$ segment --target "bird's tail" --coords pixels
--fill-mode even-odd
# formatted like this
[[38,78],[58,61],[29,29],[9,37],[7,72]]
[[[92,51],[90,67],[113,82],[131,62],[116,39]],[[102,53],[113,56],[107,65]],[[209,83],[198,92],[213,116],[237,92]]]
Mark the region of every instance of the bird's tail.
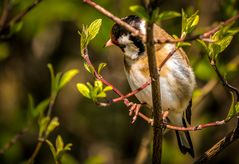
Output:
[[[185,154],[188,152],[193,158],[194,156],[194,151],[193,146],[190,135],[189,131],[176,131],[176,134],[179,148],[182,153]],[[183,118],[182,122],[183,121],[184,128],[185,127],[187,127],[184,118]]]

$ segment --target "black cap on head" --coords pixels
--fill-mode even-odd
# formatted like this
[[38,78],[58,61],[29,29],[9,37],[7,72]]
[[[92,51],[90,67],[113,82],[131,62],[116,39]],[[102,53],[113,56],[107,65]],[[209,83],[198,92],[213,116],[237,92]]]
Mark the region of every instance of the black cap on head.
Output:
[[[118,24],[114,24],[112,28],[111,34],[111,38],[114,43],[115,43],[120,36],[130,33],[130,32],[123,27]],[[137,16],[133,15],[129,15],[131,16],[128,16],[124,18],[122,18],[122,20],[132,26],[137,29],[140,29],[141,18]]]

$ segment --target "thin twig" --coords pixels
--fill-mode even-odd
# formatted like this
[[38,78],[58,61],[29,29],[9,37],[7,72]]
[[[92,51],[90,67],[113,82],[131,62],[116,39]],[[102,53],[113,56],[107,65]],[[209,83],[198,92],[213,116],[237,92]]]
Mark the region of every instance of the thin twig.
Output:
[[14,136],[11,140],[9,140],[11,141],[4,145],[5,146],[1,149],[0,150],[0,155],[4,154],[7,150],[8,150],[14,145],[15,145],[18,140],[25,134],[26,134],[26,132],[30,129],[27,127],[23,129]]
[[130,32],[133,33],[131,34],[135,36],[139,36],[143,37],[144,35],[140,33],[140,31],[131,26],[125,22],[121,20],[121,19],[114,15],[110,12],[105,9],[101,6],[90,0],[84,0],[82,1],[88,4],[94,8],[108,17],[118,24],[126,29]]
[[197,164],[205,163],[207,162],[224,150],[226,148],[237,140],[238,140],[239,136],[239,118],[238,121],[236,129],[235,129],[229,133],[219,141],[215,144],[209,149],[204,153],[203,154],[200,158],[193,163]]
[[218,68],[216,64],[216,61],[212,60],[211,59],[210,63],[213,68],[214,69],[216,73],[223,85],[225,87],[236,94],[237,98],[237,101],[239,101],[239,90],[235,87],[229,84],[227,80],[223,77]]
[[2,14],[0,21],[0,32],[3,28],[4,30],[4,27],[6,23],[8,18],[9,8],[9,0],[4,0]]
[[24,10],[11,19],[9,23],[7,24],[9,25],[14,24],[22,20],[23,17],[27,14],[41,2],[43,1],[41,0],[37,0],[30,5]]
[[[36,146],[33,152],[33,153],[29,159],[27,163],[29,164],[33,164],[35,159],[41,148],[43,143],[47,138],[47,130],[50,123],[50,121],[49,121],[45,129],[44,129],[42,138],[39,138]],[[50,117],[51,113],[53,109],[53,105],[54,106],[57,95],[57,93],[53,91],[51,94],[50,98],[50,102],[48,108],[47,114],[46,117]]]
[[[91,62],[88,54],[87,49],[85,49],[82,55],[82,56],[88,64],[94,68],[94,72],[95,76],[98,80],[101,80],[104,84],[112,87],[114,92],[120,96],[119,98],[112,99],[115,100],[117,102],[123,100],[124,100],[125,105],[128,106],[131,104],[132,104],[127,98],[134,95],[143,89],[145,88],[143,87],[141,87],[130,93],[126,95],[123,95],[119,90],[106,80],[100,75],[97,72]],[[163,126],[167,127],[165,128],[183,131],[195,131],[207,128],[207,127],[211,127],[218,126],[222,125],[226,123],[225,120],[221,120],[223,121],[209,122],[211,123],[201,124],[196,126],[186,127],[188,128],[183,127],[179,127],[171,125],[165,124],[161,124],[157,127]],[[97,10],[102,13],[109,17],[117,23],[122,25],[123,26],[124,26],[124,22],[116,17],[108,11],[97,4],[89,0],[84,1],[93,7],[97,7]],[[140,112],[139,113],[138,115],[143,119],[152,125],[153,125],[153,120]],[[174,53],[177,49],[175,49],[171,51],[163,62],[162,62],[160,67],[158,68],[162,68],[162,67],[166,62]],[[237,17],[233,17],[226,21],[225,21],[224,25],[226,25],[239,18]],[[148,82],[143,85],[144,87],[148,86]],[[213,33],[214,32],[210,32],[211,36]],[[215,30],[211,30],[209,31],[214,31],[215,34]],[[216,27],[214,28],[221,29],[217,27]],[[181,40],[183,39],[178,39]]]

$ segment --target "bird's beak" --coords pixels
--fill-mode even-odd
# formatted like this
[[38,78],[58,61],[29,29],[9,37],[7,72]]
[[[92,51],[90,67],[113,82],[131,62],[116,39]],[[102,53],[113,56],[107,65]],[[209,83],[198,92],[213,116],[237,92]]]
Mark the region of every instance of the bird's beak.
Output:
[[110,39],[105,43],[104,47],[108,47],[114,45],[111,39]]

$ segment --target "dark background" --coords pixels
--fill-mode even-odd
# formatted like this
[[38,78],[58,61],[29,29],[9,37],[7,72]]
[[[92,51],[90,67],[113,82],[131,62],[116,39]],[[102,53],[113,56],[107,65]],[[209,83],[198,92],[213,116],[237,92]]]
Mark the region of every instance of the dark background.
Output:
[[[37,103],[50,96],[50,76],[47,67],[47,63],[52,63],[56,72],[64,72],[72,68],[79,68],[79,74],[62,90],[57,98],[52,115],[59,117],[60,125],[49,137],[51,141],[55,140],[57,133],[61,135],[65,143],[73,143],[72,150],[64,156],[63,163],[73,164],[78,163],[93,164],[130,163],[134,162],[143,136],[150,128],[148,124],[139,118],[133,126],[125,106],[122,102],[113,105],[109,107],[99,107],[81,95],[76,88],[76,82],[95,81],[83,67],[83,60],[80,55],[80,37],[76,32],[85,24],[89,24],[98,17],[102,19],[102,26],[98,36],[89,44],[89,52],[91,59],[95,66],[102,62],[109,64],[103,72],[104,77],[124,93],[128,93],[130,90],[123,71],[123,55],[117,47],[103,48],[104,43],[109,39],[109,32],[113,22],[103,15],[85,4],[80,0],[43,0],[40,4],[25,16],[22,21],[14,26],[13,35],[5,41],[0,41],[0,148],[22,129],[26,127],[28,99],[27,95],[31,93]],[[181,12],[182,7],[187,12],[199,10],[200,22],[194,34],[203,32],[234,15],[239,7],[238,0],[198,0],[192,1],[184,0],[178,1],[163,1],[159,11],[170,10]],[[218,84],[198,103],[194,105],[192,125],[225,119],[231,102],[230,96],[222,85]],[[216,76],[200,46],[194,41],[191,48],[185,48],[197,77],[197,88],[193,98],[193,102],[200,97],[201,90],[208,82],[217,80]],[[3,155],[0,155],[0,163],[21,163],[29,158],[35,147],[37,140],[38,130],[37,121],[35,121],[28,132],[22,136],[18,142]],[[205,151],[235,127],[237,122],[233,121],[220,127],[213,127],[191,133],[197,158]],[[239,62],[238,53],[238,36],[236,36],[230,46],[220,55],[218,63],[223,76],[227,72],[227,78],[231,84],[239,87],[238,66]],[[188,155],[182,155],[177,147],[176,138],[173,131],[169,131],[164,137],[163,148],[163,163],[192,163],[193,159]],[[132,13],[129,9],[130,5],[141,4],[138,0],[127,1],[111,0],[95,1],[119,17],[124,17]],[[235,142],[214,159],[210,163],[226,162],[231,163],[239,163],[239,143]],[[171,34],[180,35],[181,25],[181,17],[161,22],[161,26]],[[48,145],[44,144],[36,159],[36,163],[54,163],[53,158]],[[11,16],[21,11],[34,1],[30,0],[16,0],[11,2]],[[151,149],[145,163],[150,163]],[[0,0],[0,13],[2,13],[3,0]],[[141,111],[147,114],[147,108]],[[108,97],[116,97],[113,93]],[[132,97],[132,101],[138,101]]]

